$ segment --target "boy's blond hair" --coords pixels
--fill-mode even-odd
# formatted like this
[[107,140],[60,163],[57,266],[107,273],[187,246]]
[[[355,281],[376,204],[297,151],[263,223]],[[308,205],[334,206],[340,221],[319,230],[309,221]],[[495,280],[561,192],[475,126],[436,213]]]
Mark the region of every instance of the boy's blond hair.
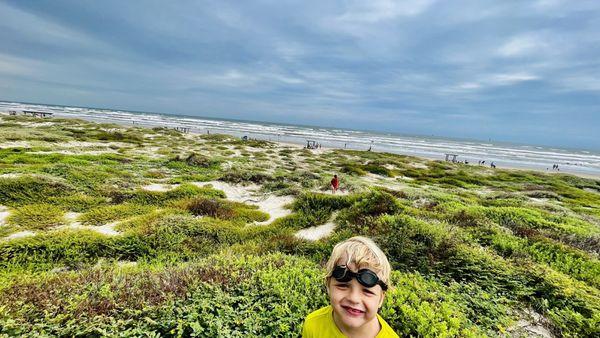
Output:
[[[390,286],[390,280],[391,266],[386,256],[373,240],[362,236],[355,236],[339,243],[335,246],[329,259],[326,265],[327,274],[326,277],[326,284],[328,285],[332,272],[337,265],[346,265],[353,263],[360,267],[366,267],[375,272],[383,282]],[[345,262],[338,262],[345,255],[348,261]]]

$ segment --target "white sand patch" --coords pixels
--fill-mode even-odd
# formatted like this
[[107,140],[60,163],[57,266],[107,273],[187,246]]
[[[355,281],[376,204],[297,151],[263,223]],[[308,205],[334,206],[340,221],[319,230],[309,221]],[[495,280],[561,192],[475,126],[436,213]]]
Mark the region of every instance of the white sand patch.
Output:
[[77,151],[67,150],[45,151],[42,151],[30,152],[27,154],[53,154],[74,155],[98,155],[110,153],[115,154],[117,153],[117,151],[110,149],[111,150],[106,149],[108,150],[81,150]]
[[114,229],[119,222],[112,222],[114,223],[110,223],[100,226],[94,226],[86,227],[93,231],[109,236],[114,236],[122,234]]
[[550,200],[547,198],[538,198],[530,197],[530,200],[536,203],[543,204],[547,203]]
[[[122,233],[115,230],[116,225],[120,222],[119,221],[110,223],[100,226],[85,226],[80,223],[82,222],[73,221],[81,214],[74,213],[68,213],[65,217],[69,222],[69,224],[61,226],[56,227],[55,229],[69,229],[88,230],[93,231],[109,236],[114,236],[119,235]],[[73,214],[69,216],[68,214]]]
[[267,213],[271,216],[266,222],[256,222],[256,224],[261,225],[270,223],[277,218],[284,217],[291,214],[291,210],[284,208],[284,206],[290,203],[295,199],[291,196],[278,196],[258,193],[260,186],[252,184],[246,186],[234,185],[225,182],[217,181],[212,181],[208,182],[194,182],[195,185],[202,186],[212,185],[214,189],[222,190],[225,194],[227,199],[237,202],[245,203],[258,206],[259,210]]
[[428,169],[428,166],[426,164],[418,162],[411,162],[408,164],[414,168],[423,169]]
[[261,222],[256,222],[257,225],[265,225],[270,223],[278,218],[284,217],[289,215],[292,211],[284,208],[284,206],[293,202],[294,198],[291,196],[278,196],[270,195],[265,199],[258,202],[250,202],[250,203],[258,206],[261,211],[268,213],[270,217],[267,221]]
[[168,155],[160,154],[159,151],[162,147],[150,147],[148,148],[140,149],[136,149],[135,152],[139,154],[145,155],[151,158],[156,159],[168,157],[166,156]]
[[10,173],[5,173],[7,174],[2,174],[0,175],[0,179],[2,178],[6,178],[10,179],[17,178],[21,176],[22,176],[22,174]]
[[[130,146],[129,144],[120,142],[98,142],[76,141],[72,141],[68,142],[62,142],[55,145],[60,148],[99,148],[116,147],[126,147]],[[0,143],[0,148],[30,148],[34,145],[27,141],[12,141],[8,142]]]
[[221,190],[225,193],[227,199],[238,202],[248,203],[252,200],[256,200],[257,191],[261,188],[255,184],[250,184],[245,186],[239,185],[233,185],[225,182],[217,181],[210,181],[208,182],[193,182],[194,185],[201,187],[211,185],[214,189]]
[[126,268],[134,267],[138,265],[139,264],[135,261],[118,261],[117,264],[119,267]]
[[337,214],[335,211],[328,222],[322,225],[312,227],[300,230],[295,234],[295,237],[305,239],[311,241],[315,241],[326,237],[332,234],[336,226],[333,222]]
[[295,234],[295,237],[305,239],[311,241],[315,241],[331,235],[336,226],[333,222],[329,222],[322,225],[300,230]]
[[31,148],[31,144],[29,142],[25,141],[12,141],[10,142],[0,143],[0,149],[5,148]]
[[39,127],[52,126],[56,124],[57,123],[51,122],[22,122],[21,124],[24,126],[35,127]]
[[313,190],[313,192],[318,193],[329,195],[347,195],[351,193],[346,189],[342,188],[339,188],[334,194],[331,189],[329,189],[325,191],[317,190]]
[[7,207],[3,206],[0,205],[0,226],[1,226],[5,224],[7,219],[10,214]]
[[99,147],[103,148],[108,147],[127,147],[131,145],[126,143],[120,142],[99,142],[77,141],[71,141],[64,143],[60,143],[60,147],[63,148],[84,148]]
[[30,237],[35,235],[35,233],[31,231],[21,231],[12,234],[4,238],[7,240],[15,239],[19,238]]
[[141,188],[142,190],[164,192],[169,191],[179,186],[179,184],[172,184],[174,185],[166,184],[149,184],[151,185],[142,186]]
[[82,213],[70,212],[69,212],[64,215],[64,219],[69,223],[74,223],[81,214]]
[[368,173],[363,176],[361,180],[369,186],[374,187],[380,187],[393,190],[400,190],[405,189],[410,187],[403,182],[395,178],[380,176],[372,173]]
[[363,176],[363,180],[367,182],[374,183],[379,183],[383,178],[382,176],[372,173],[365,173],[367,174]]
[[508,332],[510,332],[510,336],[519,337],[523,336],[530,337],[553,338],[556,336],[547,329],[543,324],[548,321],[541,315],[532,310],[525,311],[527,318],[521,319],[515,324],[507,329]]

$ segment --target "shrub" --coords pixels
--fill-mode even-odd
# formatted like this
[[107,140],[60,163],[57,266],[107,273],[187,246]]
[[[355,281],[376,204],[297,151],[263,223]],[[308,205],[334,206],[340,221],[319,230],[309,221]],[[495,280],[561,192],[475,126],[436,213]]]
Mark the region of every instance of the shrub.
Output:
[[346,222],[362,225],[365,225],[371,222],[374,217],[385,214],[393,214],[397,212],[401,209],[401,206],[393,196],[387,192],[374,190],[365,195],[359,197],[355,203],[341,214],[340,218]]
[[346,163],[341,166],[340,170],[341,172],[346,174],[353,175],[362,176],[366,174],[366,171],[359,165],[352,164],[350,163]]
[[50,178],[42,176],[23,176],[16,178],[0,178],[0,204],[12,206],[28,203],[34,203],[45,200],[50,197],[56,197],[67,196],[73,192],[73,188],[69,185],[63,182]]
[[139,144],[139,143],[143,142],[143,136],[132,131],[104,131],[100,130],[86,135],[87,137],[99,140],[106,141],[115,141],[133,143]]
[[457,297],[441,284],[426,279],[417,273],[407,273],[393,272],[391,278],[394,288],[391,292],[388,292],[381,314],[392,327],[399,336],[422,337],[484,337],[483,333],[468,319],[460,305],[455,299]]
[[233,170],[226,173],[218,179],[225,182],[238,184],[239,183],[245,183],[250,182],[258,184],[262,184],[272,180],[272,177],[264,173],[250,170]]
[[371,173],[383,176],[392,177],[396,176],[395,175],[391,170],[379,165],[375,164],[367,164],[362,166],[362,169]]
[[58,207],[48,204],[30,204],[17,208],[10,216],[7,223],[27,229],[39,230],[43,230],[51,227],[60,225],[64,223],[64,218],[63,218],[65,211]]
[[193,215],[200,216],[208,216],[216,218],[229,219],[233,218],[234,214],[233,208],[229,205],[220,202],[215,199],[200,198],[196,198],[187,203],[186,209],[190,211]]
[[25,238],[15,239],[0,244],[0,268],[6,269],[10,268],[23,267],[35,270],[43,270],[53,266],[61,266],[79,267],[86,264],[94,263],[101,257],[130,260],[134,260],[148,253],[149,247],[138,238],[126,236],[114,237],[109,237],[87,230],[67,230],[63,231],[56,231]]
[[83,224],[92,225],[102,225],[112,221],[123,219],[133,216],[145,214],[153,210],[151,206],[126,203],[124,204],[105,206],[93,209],[80,216],[79,219]]
[[163,205],[170,201],[197,196],[214,197],[225,197],[224,193],[221,191],[206,187],[200,187],[190,184],[183,184],[176,188],[165,192],[140,190],[130,191],[109,191],[107,195],[111,198],[111,202],[115,204],[120,204],[126,202],[145,205]]
[[226,200],[210,198],[198,197],[184,202],[184,208],[196,216],[207,216],[226,220],[239,221],[245,223],[256,221],[265,221],[270,217],[266,213],[259,211],[257,206],[242,204],[244,203],[232,202]]
[[103,197],[95,197],[87,195],[81,194],[75,194],[75,195],[52,197],[47,198],[47,202],[50,204],[53,204],[70,211],[77,212],[83,212],[95,207],[107,204],[108,200]]
[[452,254],[456,246],[460,241],[455,234],[446,227],[441,224],[437,225],[427,223],[409,216],[401,215],[389,215],[378,218],[370,230],[366,235],[373,236],[390,257],[392,265],[397,269],[406,270],[414,270],[428,273],[436,270],[438,264],[446,259]]

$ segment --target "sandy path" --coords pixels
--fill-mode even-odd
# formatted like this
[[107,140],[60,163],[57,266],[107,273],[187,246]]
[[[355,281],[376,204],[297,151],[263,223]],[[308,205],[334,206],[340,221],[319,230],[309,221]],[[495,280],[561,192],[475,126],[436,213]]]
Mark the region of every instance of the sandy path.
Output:
[[311,241],[315,241],[326,237],[332,234],[336,226],[333,221],[338,213],[334,213],[330,218],[329,222],[322,225],[312,227],[300,230],[295,234],[295,237],[305,239]]
[[120,235],[121,233],[115,230],[116,225],[120,222],[114,222],[102,225],[103,226],[85,226],[81,224],[81,223],[77,221],[78,217],[82,214],[73,212],[68,212],[70,213],[66,213],[64,217],[68,224],[66,225],[57,227],[56,229],[73,229],[88,230],[97,232],[105,235],[110,236]]
[[311,241],[315,241],[328,236],[332,234],[334,229],[336,225],[332,222],[328,222],[328,223],[318,226],[308,228],[300,230],[295,234],[295,237],[305,239]]
[[142,186],[141,189],[143,190],[150,191],[165,192],[173,189],[179,186],[178,184],[149,184],[151,185]]
[[17,178],[23,175],[15,173],[5,173],[7,174],[2,174],[1,173],[0,178],[10,179]]
[[21,231],[12,234],[4,238],[6,240],[8,240],[20,238],[34,236],[35,234],[34,232],[30,231]]
[[112,150],[80,150],[76,151],[64,150],[46,151],[42,151],[28,152],[28,154],[40,154],[42,155],[47,154],[51,154],[74,155],[91,155],[114,154],[118,154],[118,152],[114,150],[110,149]]
[[1,226],[5,224],[7,219],[10,214],[7,207],[3,206],[0,205],[0,226]]
[[217,181],[212,181],[208,182],[194,182],[195,185],[202,186],[212,185],[213,189],[221,190],[226,194],[226,198],[230,200],[258,206],[260,210],[269,214],[270,218],[264,222],[256,222],[256,224],[262,225],[271,223],[275,219],[291,214],[291,210],[284,208],[285,205],[293,202],[294,198],[291,196],[284,196],[266,195],[259,193],[260,185],[252,184],[246,186],[234,185],[225,182]]
[[300,230],[294,234],[295,237],[305,239],[311,241],[317,241],[322,238],[324,238],[332,234],[335,229],[336,225],[333,221],[336,217],[338,212],[337,211],[332,214],[327,223],[304,229]]

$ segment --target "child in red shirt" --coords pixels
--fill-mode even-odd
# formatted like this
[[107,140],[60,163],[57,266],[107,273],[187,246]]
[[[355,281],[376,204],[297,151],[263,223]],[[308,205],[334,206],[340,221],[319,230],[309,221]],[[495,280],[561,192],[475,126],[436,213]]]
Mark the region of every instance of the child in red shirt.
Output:
[[335,194],[339,187],[339,181],[337,175],[334,175],[333,179],[331,180],[332,194]]

